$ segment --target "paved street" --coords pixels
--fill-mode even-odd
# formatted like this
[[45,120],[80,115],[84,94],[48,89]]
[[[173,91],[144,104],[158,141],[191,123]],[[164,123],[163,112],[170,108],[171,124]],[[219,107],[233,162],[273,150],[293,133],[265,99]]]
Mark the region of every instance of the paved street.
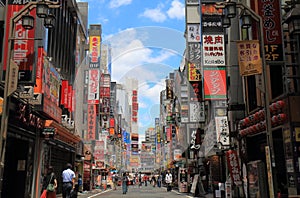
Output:
[[[134,198],[163,198],[178,197],[192,198],[191,194],[185,193],[179,193],[178,190],[172,190],[171,192],[167,192],[165,187],[160,188],[156,187],[155,188],[151,186],[147,185],[149,186],[143,186],[140,188],[137,186],[129,186],[129,188],[127,194],[122,194],[122,187],[120,186],[119,185],[117,190],[113,190],[109,189],[105,191],[98,190],[94,190],[93,192],[80,193],[78,194],[78,198],[102,198],[100,197],[111,198],[127,197]],[[211,194],[209,194],[204,197],[208,198],[212,198],[214,196]],[[56,197],[61,197],[61,194]]]

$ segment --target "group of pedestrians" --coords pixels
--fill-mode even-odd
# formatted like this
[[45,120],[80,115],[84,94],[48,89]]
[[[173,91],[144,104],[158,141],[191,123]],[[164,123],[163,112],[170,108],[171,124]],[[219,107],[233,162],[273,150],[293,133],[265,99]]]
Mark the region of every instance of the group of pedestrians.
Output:
[[[47,172],[44,176],[43,179],[42,188],[42,192],[40,198],[56,198],[56,191],[58,186],[57,183],[57,177],[54,172],[54,170],[52,166],[47,167]],[[65,170],[63,170],[62,175],[62,183],[63,181],[62,190],[62,194],[63,198],[72,198],[77,196],[77,193],[75,193],[75,174],[70,163],[68,163]]]

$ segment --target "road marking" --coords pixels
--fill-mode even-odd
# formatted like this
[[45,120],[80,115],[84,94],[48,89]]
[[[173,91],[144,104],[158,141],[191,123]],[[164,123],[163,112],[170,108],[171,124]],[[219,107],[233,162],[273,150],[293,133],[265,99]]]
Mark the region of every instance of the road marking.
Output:
[[112,189],[108,189],[110,190],[106,190],[101,192],[88,197],[86,198],[91,198],[99,195],[107,192],[112,191]]

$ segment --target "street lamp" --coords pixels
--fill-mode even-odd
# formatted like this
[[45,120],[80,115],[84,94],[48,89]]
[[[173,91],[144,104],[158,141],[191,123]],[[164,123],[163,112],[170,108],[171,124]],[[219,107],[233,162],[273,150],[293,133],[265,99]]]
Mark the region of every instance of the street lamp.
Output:
[[270,103],[269,99],[269,95],[267,83],[267,75],[265,54],[264,43],[263,26],[263,22],[261,16],[259,15],[253,10],[249,7],[243,3],[239,2],[228,2],[216,2],[216,9],[225,9],[225,13],[229,14],[230,17],[233,18],[236,16],[236,12],[237,8],[241,10],[240,16],[241,24],[241,28],[247,28],[251,27],[251,18],[258,23],[258,34],[262,64],[262,75],[263,81],[262,79],[263,86],[262,84],[264,95],[264,105],[266,125],[266,134],[267,144],[270,150],[271,165],[272,165],[270,169],[271,173],[271,179],[269,180],[270,192],[270,197],[274,197],[274,188],[273,181],[276,181],[276,176],[277,175],[273,174],[272,167],[275,167],[275,157],[273,143],[273,139],[270,115],[269,103]]
[[13,44],[13,40],[15,40],[15,25],[18,21],[22,20],[22,24],[25,29],[32,29],[34,26],[34,17],[29,15],[30,11],[36,8],[37,16],[44,18],[48,16],[48,8],[58,8],[60,2],[55,2],[43,0],[44,1],[31,1],[24,5],[24,7],[12,16],[10,20],[10,24],[8,34],[8,43],[6,68],[4,85],[3,104],[1,121],[0,136],[0,180],[0,198],[2,197],[3,175],[4,169],[5,155],[6,141],[8,124],[9,110],[9,96],[16,90],[17,84],[17,80],[18,67],[11,58],[12,54],[12,49],[14,49]]

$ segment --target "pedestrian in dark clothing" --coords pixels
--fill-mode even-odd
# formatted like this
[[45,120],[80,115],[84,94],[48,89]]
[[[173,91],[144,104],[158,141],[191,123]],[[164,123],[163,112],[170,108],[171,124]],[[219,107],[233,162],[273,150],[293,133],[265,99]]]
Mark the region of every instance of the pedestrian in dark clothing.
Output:
[[122,188],[123,194],[126,194],[128,190],[128,185],[127,187],[129,179],[126,173],[123,173],[122,180]]
[[[42,189],[47,191],[46,194],[46,198],[56,198],[57,181],[55,174],[53,170],[53,167],[51,166],[49,166],[47,170],[47,174],[44,176],[43,180],[43,184]],[[52,184],[54,186],[54,190],[53,191],[47,190],[47,188],[49,184]]]

